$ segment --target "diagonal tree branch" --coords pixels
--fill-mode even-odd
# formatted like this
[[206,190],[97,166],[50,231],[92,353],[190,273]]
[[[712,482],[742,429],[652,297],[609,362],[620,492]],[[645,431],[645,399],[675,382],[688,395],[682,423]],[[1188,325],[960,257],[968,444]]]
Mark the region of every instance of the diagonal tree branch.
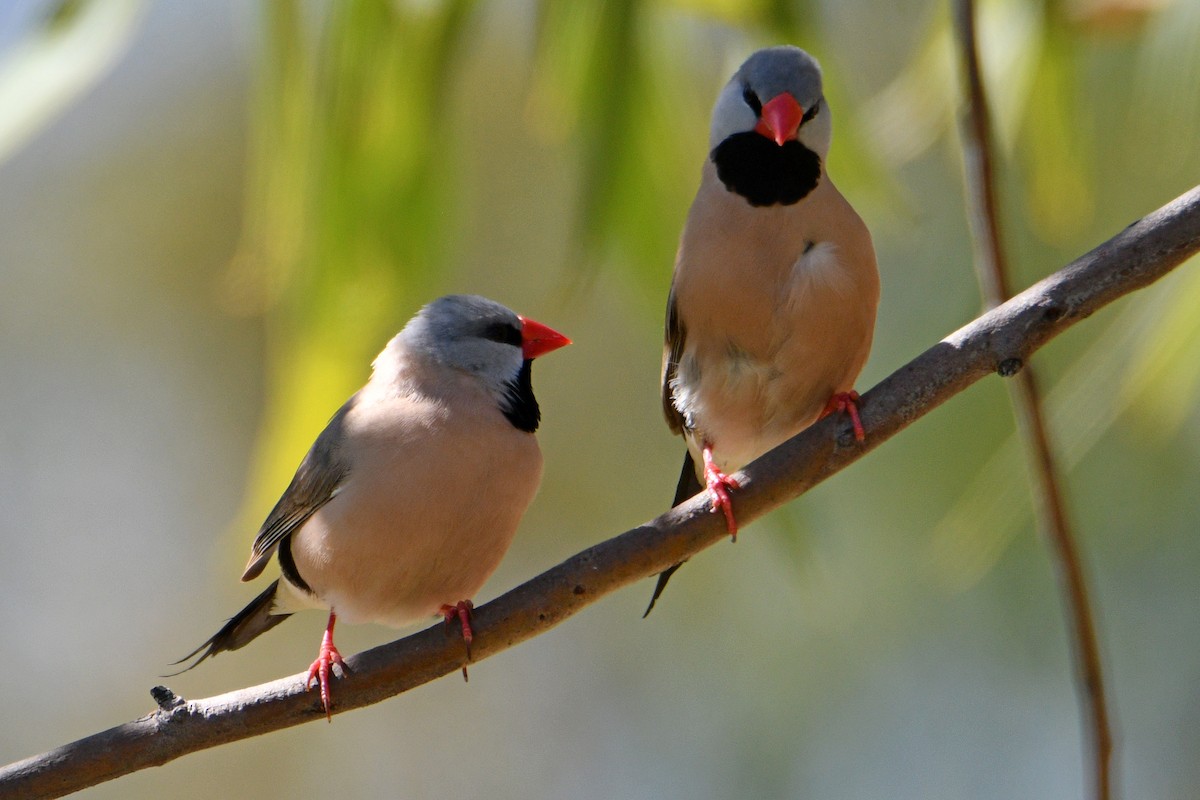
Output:
[[[797,496],[852,463],[970,385],[993,372],[1008,377],[1019,372],[1031,354],[1055,336],[1121,296],[1155,281],[1200,250],[1200,190],[1198,186],[1006,303],[971,322],[896,371],[863,397],[862,419],[869,432],[866,444],[856,444],[852,431],[830,416],[749,465],[738,477],[743,487],[735,496],[739,519],[748,523]],[[303,690],[304,673],[208,699],[185,701],[161,686],[152,691],[160,708],[133,721],[0,769],[0,797],[45,798],[56,797],[203,749],[323,718],[318,697]],[[657,573],[726,537],[724,520],[709,513],[706,498],[697,497],[645,524],[585,550],[476,610],[475,661],[481,660],[546,631],[612,591]],[[348,658],[353,674],[338,683],[336,714],[372,704],[455,671],[463,664],[462,644],[435,627]]]
[[[1073,646],[1084,739],[1091,763],[1092,787],[1096,800],[1108,800],[1111,796],[1111,761],[1113,742],[1098,637],[1084,570],[1070,522],[1036,377],[1030,364],[1009,382],[1009,392],[1030,471],[1036,502],[1035,511],[1053,561]],[[995,308],[1011,295],[1007,259],[1002,239],[995,176],[993,136],[986,90],[982,78],[977,44],[975,0],[954,0],[954,15],[968,101],[963,127],[963,152],[971,226],[976,246],[975,266],[986,307]]]

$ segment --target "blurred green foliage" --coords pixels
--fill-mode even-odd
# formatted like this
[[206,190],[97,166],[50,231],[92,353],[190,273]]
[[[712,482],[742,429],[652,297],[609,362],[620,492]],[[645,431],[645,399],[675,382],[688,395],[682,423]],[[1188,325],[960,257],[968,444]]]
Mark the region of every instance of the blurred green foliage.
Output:
[[[264,4],[245,243],[229,275],[230,306],[267,313],[271,332],[270,400],[262,442],[261,481],[249,504],[257,514],[293,467],[297,446],[362,375],[358,367],[395,325],[394,308],[415,305],[464,252],[453,243],[463,237],[462,195],[475,190],[454,156],[467,139],[489,137],[490,120],[468,108],[465,125],[451,120],[462,58],[498,27],[519,43],[509,51],[526,80],[526,123],[536,136],[578,163],[570,245],[561,265],[541,265],[555,280],[585,292],[599,268],[617,270],[638,284],[648,310],[660,307],[678,232],[707,140],[707,114],[716,88],[747,50],[773,41],[799,41],[825,59],[839,127],[830,169],[884,226],[904,224],[904,215],[921,213],[922,200],[904,196],[895,177],[942,142],[953,146],[959,93],[947,14],[937,5],[914,17],[912,45],[893,76],[846,86],[856,53],[845,44],[822,39],[821,24],[833,11],[816,3],[616,0],[581,0],[506,7],[469,2],[355,0],[324,6],[282,0]],[[1007,169],[1004,189],[1024,282],[1035,279],[1102,236],[1111,222],[1097,217],[1112,184],[1096,142],[1146,123],[1128,113],[1146,93],[1180,97],[1160,125],[1191,127],[1200,111],[1197,94],[1176,88],[1200,85],[1200,67],[1175,30],[1198,29],[1194,4],[1081,0],[1069,4],[992,0],[983,4],[982,49]],[[933,542],[944,553],[949,529],[968,539],[954,550],[956,564],[993,563],[1021,517],[985,529],[965,522],[990,516],[988,504],[1020,497],[1023,487],[1011,442],[978,478],[986,496],[968,490],[942,521]],[[1133,387],[1168,378],[1163,365],[1196,340],[1190,312],[1197,291],[1190,287],[1122,355],[1103,338],[1081,357],[1087,376],[1121,370]],[[1064,411],[1063,441],[1073,453],[1131,406],[1162,395],[1130,389],[1086,394],[1097,407],[1086,435],[1069,426],[1078,415]],[[1200,164],[1195,138],[1174,147],[1179,166]],[[1060,409],[1078,409],[1083,381],[1064,385]],[[1195,369],[1169,372],[1171,382],[1195,397]],[[1125,79],[1122,86],[1108,84],[1103,72],[1109,63]],[[1149,69],[1174,53],[1175,72]],[[1178,426],[1182,416],[1166,411],[1158,419]]]
[[[204,491],[187,482],[160,500],[166,522],[148,532],[125,524],[127,476],[115,468],[99,494],[155,575],[204,591],[148,603],[128,577],[118,601],[173,629],[143,661],[185,651],[242,598],[233,577],[254,531],[325,419],[364,378],[368,361],[420,303],[445,290],[489,293],[569,333],[577,344],[537,376],[547,467],[542,490],[494,584],[505,588],[593,541],[663,510],[683,451],[658,419],[656,353],[673,254],[706,150],[711,102],[732,70],[754,47],[788,40],[821,59],[836,127],[829,172],[873,229],[884,277],[880,325],[861,391],[978,311],[962,208],[956,64],[945,3],[748,0],[340,0],[266,0],[244,32],[252,73],[241,241],[218,286],[222,313],[266,334],[262,365],[243,352],[195,362],[174,393],[205,399],[208,426],[155,428],[148,439],[174,443],[179,462],[242,484],[230,450],[191,441],[220,424],[240,443],[250,422],[204,392],[235,385],[253,402],[264,374],[255,474],[235,536],[219,543],[184,541],[182,520],[209,533],[228,500],[214,492],[205,513],[173,502]],[[846,472],[753,527],[742,544],[697,556],[647,624],[636,623],[652,585],[615,596],[547,636],[489,662],[466,701],[448,681],[354,716],[333,736],[314,726],[196,757],[109,787],[117,797],[141,780],[151,796],[181,775],[235,772],[263,797],[322,787],[345,781],[362,795],[394,793],[396,775],[416,783],[412,796],[449,796],[483,770],[503,787],[494,796],[530,796],[526,775],[549,775],[560,795],[721,796],[933,797],[1067,795],[1077,787],[1075,706],[1053,582],[1031,529],[1028,492],[999,379],[966,392]],[[1200,284],[1193,265],[1080,326],[1038,355],[1054,432],[1097,584],[1131,786],[1176,787],[1173,797],[1195,797],[1195,517],[1196,400],[1200,392]],[[1200,168],[1200,4],[1192,0],[983,0],[982,54],[1001,151],[1002,196],[1016,287],[1028,285],[1194,185]],[[8,158],[101,80],[156,4],[131,0],[54,2],[0,58],[0,158]],[[188,176],[208,164],[158,164],[146,189],[139,160],[122,152],[104,179],[139,195],[128,230],[62,202],[62,227],[81,241],[66,259],[96,286],[110,280],[86,245],[97,227],[122,266],[142,226],[189,244],[214,235]],[[281,672],[312,655],[301,630],[205,665],[181,690],[214,691]],[[140,425],[138,400],[159,373],[130,371],[115,348],[112,366],[95,347],[80,379],[66,356],[33,395],[102,379],[126,381],[110,403]],[[50,478],[39,496],[16,468],[7,484],[34,509],[58,506],[39,536],[13,536],[23,563],[57,566],[62,533],[79,515]],[[163,299],[165,245],[151,239],[127,283],[172,323],[210,288],[206,272]],[[81,637],[47,633],[64,657],[88,672],[71,686],[113,678],[73,654]],[[428,755],[470,728],[471,764]],[[44,422],[70,461],[43,466],[52,478],[78,471],[75,444]],[[178,131],[161,121],[124,147],[173,144]],[[225,584],[196,564],[210,550],[237,562]],[[88,171],[59,183],[37,176],[74,199],[101,182]],[[96,611],[62,587],[58,619]],[[26,613],[38,580],[9,593],[18,625]],[[133,544],[97,546],[116,574]],[[161,119],[202,104],[186,85]],[[128,444],[99,421],[98,454]],[[297,741],[322,750],[328,760],[288,758]],[[127,705],[78,704],[108,722]],[[347,651],[381,634],[347,626]],[[221,341],[178,323],[179,340]],[[161,193],[174,199],[159,216],[143,212]],[[237,92],[241,71],[231,69],[217,91]],[[37,75],[72,75],[49,93]],[[54,720],[31,692],[29,716]],[[146,701],[137,676],[118,687]],[[212,794],[200,780],[178,790]],[[168,614],[186,604],[186,625]]]
[[449,124],[445,100],[474,2],[403,5],[355,0],[320,9],[301,2],[264,3],[245,240],[228,276],[225,293],[231,308],[268,315],[270,340],[269,409],[261,447],[261,490],[250,495],[251,516],[259,513],[267,497],[277,491],[279,476],[294,469],[297,447],[362,378],[361,366],[395,326],[395,308],[411,307],[427,294],[431,279],[453,254],[454,148],[462,134]]
[[0,137],[0,163],[34,138],[41,130],[109,72],[130,45],[145,14],[146,0],[57,0],[39,11],[18,40],[0,48]]

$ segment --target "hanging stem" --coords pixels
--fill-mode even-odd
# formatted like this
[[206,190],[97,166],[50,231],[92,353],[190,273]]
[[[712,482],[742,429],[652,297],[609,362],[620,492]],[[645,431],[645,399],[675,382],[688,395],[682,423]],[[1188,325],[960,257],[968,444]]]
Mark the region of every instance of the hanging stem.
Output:
[[[1008,383],[1018,428],[1030,468],[1039,525],[1048,543],[1071,634],[1082,713],[1082,726],[1088,752],[1094,797],[1098,800],[1111,798],[1111,760],[1113,744],[1096,627],[1081,560],[1068,515],[1035,374],[1028,364]],[[976,251],[975,268],[987,308],[995,308],[1010,298],[1007,262],[1001,239],[990,118],[978,57],[974,0],[954,0],[955,21],[968,101],[963,126],[964,167],[970,219]]]

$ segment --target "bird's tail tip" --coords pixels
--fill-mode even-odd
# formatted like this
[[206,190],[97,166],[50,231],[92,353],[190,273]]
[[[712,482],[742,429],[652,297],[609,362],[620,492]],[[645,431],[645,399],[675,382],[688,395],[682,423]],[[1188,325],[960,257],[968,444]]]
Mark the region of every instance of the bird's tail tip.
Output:
[[271,610],[274,605],[279,582],[277,579],[245,607],[231,618],[227,622],[220,630],[202,644],[170,666],[174,666],[195,659],[181,670],[160,677],[167,678],[177,676],[194,668],[207,659],[221,652],[238,649],[277,625],[291,614],[272,614]]

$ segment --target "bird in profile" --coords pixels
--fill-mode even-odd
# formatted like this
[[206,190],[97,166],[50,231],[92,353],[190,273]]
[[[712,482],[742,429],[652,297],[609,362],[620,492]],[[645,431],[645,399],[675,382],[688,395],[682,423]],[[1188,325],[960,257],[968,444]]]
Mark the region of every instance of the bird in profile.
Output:
[[[870,351],[879,294],[879,279],[872,241],[867,226],[830,180],[825,164],[831,140],[831,115],[817,61],[799,47],[781,46],[758,50],[744,62],[718,96],[711,119],[710,152],[682,233],[667,305],[661,391],[663,411],[671,430],[685,439],[687,450],[673,506],[706,489],[734,539],[738,530],[730,492],[740,487],[730,474],[831,412],[847,412],[858,440],[865,438],[853,385]],[[681,563],[660,573],[647,615]]]
[[423,307],[374,360],[372,378],[337,411],[304,458],[292,480],[258,532],[242,581],[256,579],[275,555],[282,575],[179,664],[200,654],[184,671],[221,652],[240,648],[300,609],[329,609],[328,623],[316,658],[309,669],[306,688],[319,684],[323,710],[331,718],[330,676],[334,665],[347,669],[332,639],[336,620],[380,623],[398,628],[437,615],[460,628],[470,659],[472,597],[497,567],[540,483],[543,459],[535,437],[541,413],[530,382],[532,360],[570,343],[564,335],[480,296],[453,295],[440,298]]

